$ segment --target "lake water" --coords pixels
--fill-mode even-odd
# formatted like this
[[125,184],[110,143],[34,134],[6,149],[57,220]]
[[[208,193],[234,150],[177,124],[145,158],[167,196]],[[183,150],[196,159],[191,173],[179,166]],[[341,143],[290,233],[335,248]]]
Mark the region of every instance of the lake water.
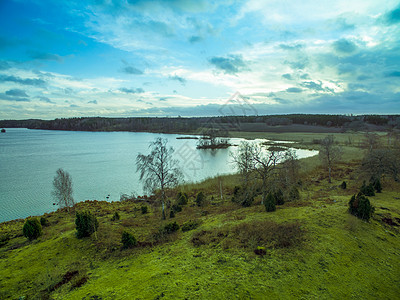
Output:
[[[55,210],[59,207],[53,205],[54,200],[51,195],[52,187],[52,182],[58,168],[62,168],[70,173],[72,179],[75,201],[94,200],[105,200],[109,196],[108,201],[119,201],[121,194],[143,194],[142,186],[139,180],[139,175],[136,171],[136,157],[138,153],[149,154],[148,144],[158,137],[168,138],[168,145],[175,148],[175,158],[179,160],[185,175],[185,181],[198,181],[221,174],[227,174],[237,172],[229,153],[236,152],[237,146],[213,151],[196,149],[197,140],[189,139],[176,139],[180,135],[127,132],[81,132],[14,129],[6,129],[6,133],[0,133],[0,222],[34,215],[38,215]],[[317,154],[317,151],[296,150],[298,157],[307,157]],[[233,144],[239,143],[242,139],[230,139]],[[262,140],[255,140],[256,144]]]

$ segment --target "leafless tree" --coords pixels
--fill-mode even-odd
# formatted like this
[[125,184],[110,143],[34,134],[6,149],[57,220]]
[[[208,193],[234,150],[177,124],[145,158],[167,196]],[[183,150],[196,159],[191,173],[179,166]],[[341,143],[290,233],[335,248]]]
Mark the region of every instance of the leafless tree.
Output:
[[144,155],[140,153],[137,155],[136,160],[137,171],[140,172],[140,180],[143,181],[145,191],[153,192],[157,189],[161,189],[162,200],[161,198],[162,206],[162,218],[166,219],[165,211],[166,195],[165,190],[178,184],[183,178],[183,174],[179,168],[178,161],[172,157],[174,151],[173,147],[167,148],[167,139],[159,138],[149,144],[150,151],[150,155]]
[[246,141],[240,143],[237,153],[233,155],[232,156],[234,162],[237,166],[242,177],[244,182],[244,186],[247,187],[250,179],[250,176],[254,170],[255,166],[255,161],[254,159],[256,148],[254,145]]
[[75,202],[72,196],[73,191],[72,186],[72,181],[70,176],[68,172],[64,171],[61,167],[55,172],[57,173],[53,180],[53,189],[52,194],[54,198],[55,198],[57,202],[56,203],[61,207],[67,207],[68,211],[70,207],[74,206]]
[[321,142],[321,147],[319,153],[319,155],[321,159],[327,167],[328,168],[329,176],[329,183],[331,183],[331,174],[332,166],[341,158],[342,152],[341,148],[340,147],[336,145],[334,137],[331,134],[330,136],[326,136]]

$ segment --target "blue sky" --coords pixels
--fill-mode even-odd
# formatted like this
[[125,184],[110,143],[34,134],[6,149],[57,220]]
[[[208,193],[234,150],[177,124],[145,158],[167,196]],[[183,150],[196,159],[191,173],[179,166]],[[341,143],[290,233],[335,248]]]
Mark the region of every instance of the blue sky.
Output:
[[0,119],[13,119],[94,116],[124,117],[133,116],[197,116],[230,114],[337,113],[354,114],[369,113],[400,114],[400,2],[389,0],[302,1],[290,0],[211,1],[159,0],[92,1],[0,0]]

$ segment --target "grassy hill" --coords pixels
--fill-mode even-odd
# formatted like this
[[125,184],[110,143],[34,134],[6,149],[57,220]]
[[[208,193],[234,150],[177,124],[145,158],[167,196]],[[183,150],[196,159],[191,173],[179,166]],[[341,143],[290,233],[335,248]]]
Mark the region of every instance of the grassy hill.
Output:
[[[235,185],[240,185],[239,175],[212,178],[198,184],[187,184],[169,193],[172,202],[180,189],[188,194],[189,202],[175,217],[161,220],[161,211],[157,202],[143,200],[139,201],[106,202],[90,201],[78,203],[71,212],[60,210],[43,216],[50,222],[38,239],[30,242],[22,235],[23,219],[0,224],[0,299],[88,299],[315,299],[397,299],[400,294],[400,184],[385,178],[383,192],[369,198],[376,211],[368,223],[349,214],[347,210],[350,197],[357,192],[362,182],[358,178],[357,172],[359,161],[355,159],[356,148],[348,146],[342,163],[334,169],[332,184],[327,183],[327,174],[316,157],[302,160],[302,175],[301,200],[278,206],[276,211],[267,213],[258,196],[251,207],[245,208],[231,201]],[[89,238],[76,239],[74,211],[90,210],[99,220],[99,230]],[[122,249],[121,236],[123,231],[131,232],[139,242],[133,249]],[[193,200],[200,190],[207,196],[207,204],[199,208]],[[163,228],[173,222],[180,224],[181,230],[167,234]],[[192,230],[182,232],[182,224],[194,224]],[[348,187],[345,191],[338,186],[345,179]],[[120,214],[120,220],[111,220],[116,211]],[[146,204],[149,213],[142,214],[141,208]]]

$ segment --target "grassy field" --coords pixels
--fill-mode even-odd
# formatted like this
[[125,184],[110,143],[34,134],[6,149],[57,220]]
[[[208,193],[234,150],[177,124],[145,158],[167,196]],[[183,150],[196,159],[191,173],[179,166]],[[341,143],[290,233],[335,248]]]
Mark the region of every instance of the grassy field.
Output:
[[[240,176],[234,175],[212,178],[198,184],[188,184],[178,188],[189,195],[189,202],[175,217],[162,221],[159,206],[147,204],[150,213],[141,214],[142,202],[129,201],[119,202],[81,202],[76,205],[75,211],[89,210],[97,216],[100,224],[97,234],[85,239],[77,239],[75,234],[74,213],[62,210],[46,215],[51,226],[44,227],[42,236],[31,242],[22,236],[23,219],[0,224],[0,299],[111,299],[361,299],[400,299],[400,184],[387,179],[383,183],[383,192],[369,199],[376,209],[370,222],[363,221],[347,213],[349,197],[357,192],[361,183],[357,172],[361,150],[352,144],[345,145],[346,136],[339,141],[345,146],[343,161],[333,169],[333,183],[327,183],[327,173],[316,157],[301,160],[302,172],[301,200],[278,206],[276,211],[267,213],[258,195],[252,207],[244,208],[231,202],[234,186],[240,184]],[[198,228],[158,236],[159,230],[172,221],[182,225],[190,221],[197,222]],[[123,231],[131,231],[140,243],[134,249],[122,249],[121,236]],[[200,190],[208,196],[206,205],[199,208],[193,201]],[[313,147],[318,134],[305,134],[298,140]],[[115,211],[120,214],[121,220],[110,221]],[[346,179],[348,188],[344,190],[338,187]],[[172,202],[175,198],[176,190],[169,193]],[[271,138],[258,133],[257,138]],[[263,255],[256,255],[257,250],[264,250]],[[287,135],[276,140],[289,140]],[[251,134],[241,133],[248,138]]]

